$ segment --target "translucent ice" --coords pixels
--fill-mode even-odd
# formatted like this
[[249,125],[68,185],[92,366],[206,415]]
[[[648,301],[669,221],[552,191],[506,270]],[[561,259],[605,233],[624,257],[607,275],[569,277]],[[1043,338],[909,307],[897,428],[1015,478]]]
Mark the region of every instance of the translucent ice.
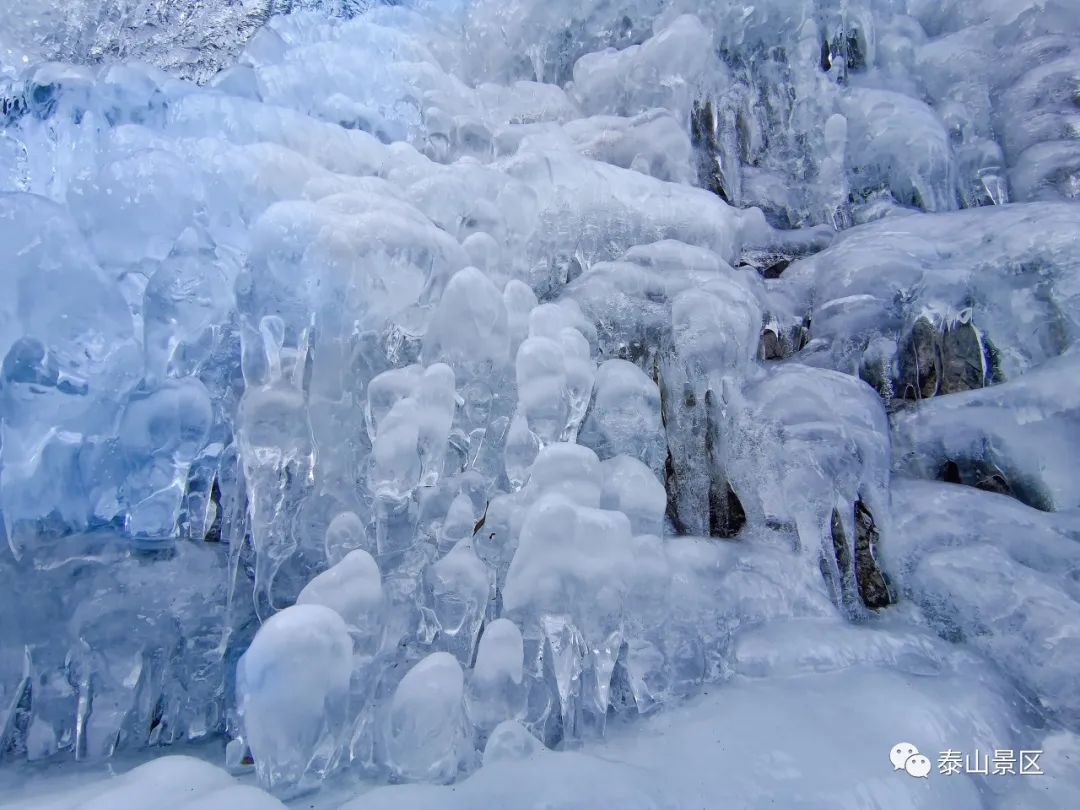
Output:
[[602,458],[625,454],[641,461],[659,476],[662,472],[666,451],[660,406],[660,394],[655,383],[634,365],[626,361],[617,359],[604,362],[597,371],[593,399],[580,436],[580,441],[594,450]]
[[[470,720],[482,736],[492,733],[492,739],[499,734],[497,725],[517,719],[523,714],[525,704],[524,651],[522,636],[516,625],[508,619],[500,618],[485,626],[480,642],[473,671],[467,688],[466,703]],[[489,755],[491,740],[485,749],[485,760]]]
[[320,604],[300,604],[275,614],[261,628],[239,662],[237,672],[238,711],[241,718],[244,739],[252,753],[261,783],[278,794],[290,795],[316,786],[338,765],[352,665],[352,642],[347,624],[337,612]]
[[636,459],[625,455],[618,455],[602,463],[601,468],[604,482],[601,503],[602,507],[624,513],[630,519],[634,535],[661,535],[663,530],[663,518],[666,506],[666,494],[654,471]]
[[493,591],[493,576],[474,551],[471,537],[461,540],[443,557],[428,568],[426,586],[429,593],[430,605],[437,627],[437,643],[456,656],[463,665],[468,665],[474,658],[476,644]]
[[[153,3],[35,0],[0,10],[0,525],[0,758],[0,792],[53,782],[54,758],[91,760],[69,776],[88,791],[62,803],[188,802],[167,767],[101,789],[92,769],[125,768],[166,744],[200,743],[196,753],[225,761],[284,795],[321,786],[316,806],[902,806],[1066,806],[1075,792],[1077,537],[1075,486],[1080,182],[1076,16],[1073,0],[829,0],[705,3],[692,0],[468,1],[262,0]],[[1032,788],[998,776],[918,780],[889,772],[885,752],[901,737],[924,749],[1044,747],[1056,773]],[[276,804],[212,773],[195,806]]]
[[408,672],[396,689],[389,710],[386,732],[387,755],[392,772],[411,781],[447,782],[453,779],[466,753],[467,739],[463,704],[464,686],[462,668],[450,653],[436,652],[423,659]]
[[349,552],[342,560],[310,581],[299,594],[296,601],[297,605],[311,604],[324,606],[336,611],[346,623],[353,637],[355,651],[373,653],[380,643],[383,606],[384,602],[379,568],[370,554],[361,548]]
[[507,316],[503,296],[484,273],[474,268],[467,268],[455,274],[450,280],[425,335],[425,357],[434,360],[445,360],[456,368],[472,368],[474,364],[487,363],[495,367],[508,361]]

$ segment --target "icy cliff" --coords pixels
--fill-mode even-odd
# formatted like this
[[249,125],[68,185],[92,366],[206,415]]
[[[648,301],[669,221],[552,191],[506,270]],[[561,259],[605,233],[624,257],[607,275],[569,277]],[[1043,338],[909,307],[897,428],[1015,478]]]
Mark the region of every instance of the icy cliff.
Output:
[[[1074,482],[1080,451],[1080,10],[1075,1],[769,0],[755,5],[658,0],[244,3],[45,3],[0,10],[0,612],[0,759],[15,770],[72,759],[98,762],[181,743],[228,744],[218,763],[285,800],[324,787],[338,805],[371,783],[432,783],[377,788],[346,807],[525,806],[538,794],[564,806],[699,807],[719,800],[742,806],[1006,807],[1067,804],[1080,788],[1073,755],[1080,744],[1080,502]],[[279,807],[278,799],[186,760],[170,760],[57,801],[56,807],[111,806],[191,772],[202,798],[175,807]],[[1024,778],[893,774],[887,751],[902,738],[929,750],[1046,749],[1047,791]]]

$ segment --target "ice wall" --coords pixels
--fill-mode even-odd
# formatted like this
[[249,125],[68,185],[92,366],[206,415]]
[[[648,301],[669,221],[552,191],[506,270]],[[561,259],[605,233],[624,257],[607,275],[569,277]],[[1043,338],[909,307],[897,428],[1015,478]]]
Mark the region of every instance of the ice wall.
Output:
[[[286,799],[339,779],[451,783],[477,770],[585,745],[604,751],[611,728],[716,688],[766,701],[808,671],[837,673],[820,687],[831,711],[847,718],[846,691],[873,705],[903,692],[896,671],[929,677],[915,733],[944,745],[1032,744],[1079,730],[1075,463],[1080,437],[1076,337],[1080,325],[1076,10],[1071,3],[769,2],[752,5],[661,0],[555,3],[475,2],[232,4],[161,7],[92,4],[0,14],[0,398],[0,757],[13,761],[105,757],[174,742],[228,739],[228,764]],[[952,797],[960,804],[993,789],[972,779]],[[964,698],[946,730],[932,718]]]

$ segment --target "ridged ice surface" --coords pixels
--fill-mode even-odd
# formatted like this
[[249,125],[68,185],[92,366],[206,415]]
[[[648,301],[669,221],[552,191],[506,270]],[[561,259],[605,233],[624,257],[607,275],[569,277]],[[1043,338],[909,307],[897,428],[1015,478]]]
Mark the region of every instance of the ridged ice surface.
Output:
[[[739,807],[1054,808],[1080,806],[1080,220],[1080,6],[1072,0],[768,0],[754,5],[676,0],[133,3],[13,3],[0,10],[0,659],[0,787],[20,808],[270,810],[286,802],[323,808]],[[903,739],[937,762],[938,751],[1044,750],[1043,777],[894,772],[888,752]]]

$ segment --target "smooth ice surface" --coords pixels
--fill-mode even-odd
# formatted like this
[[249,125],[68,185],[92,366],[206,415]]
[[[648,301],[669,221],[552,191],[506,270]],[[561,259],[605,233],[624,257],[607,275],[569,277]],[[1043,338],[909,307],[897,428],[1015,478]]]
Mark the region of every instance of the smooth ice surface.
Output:
[[296,605],[310,604],[328,607],[340,615],[357,641],[367,647],[378,647],[384,600],[380,573],[377,564],[370,554],[362,549],[357,549],[350,552],[339,562],[310,581],[297,596]]
[[464,755],[466,738],[463,699],[463,672],[457,661],[447,653],[437,651],[415,665],[399,683],[390,705],[386,733],[387,756],[392,770],[399,778],[409,781],[447,782],[453,779]]
[[[66,807],[390,807],[1069,807],[1077,804],[1080,640],[1079,376],[1080,290],[1080,33],[1075,0],[762,0],[751,5],[720,0],[273,0],[153,2],[33,0],[0,8],[0,792]],[[926,752],[1045,748],[1043,778],[896,773],[886,755],[901,739]],[[228,767],[167,756],[170,744]]]

